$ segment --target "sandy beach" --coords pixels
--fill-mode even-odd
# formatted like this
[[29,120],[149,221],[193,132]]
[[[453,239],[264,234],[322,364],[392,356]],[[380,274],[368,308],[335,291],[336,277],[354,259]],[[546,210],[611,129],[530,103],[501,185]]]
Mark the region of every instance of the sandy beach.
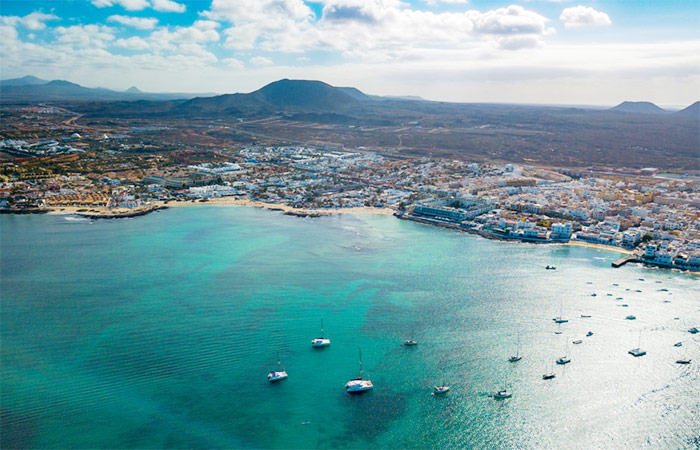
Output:
[[390,215],[394,214],[395,210],[390,208],[359,207],[347,208],[330,208],[318,209],[296,208],[286,204],[270,203],[240,198],[226,197],[208,199],[205,203],[197,200],[161,202],[157,202],[158,206],[176,207],[185,206],[207,206],[211,205],[224,206],[242,206],[255,207],[303,215],[320,215],[347,214],[377,214]]
[[634,252],[630,250],[621,247],[609,246],[601,244],[597,244],[574,240],[570,240],[567,244],[578,246],[597,249],[609,251],[613,251],[629,255],[633,254]]

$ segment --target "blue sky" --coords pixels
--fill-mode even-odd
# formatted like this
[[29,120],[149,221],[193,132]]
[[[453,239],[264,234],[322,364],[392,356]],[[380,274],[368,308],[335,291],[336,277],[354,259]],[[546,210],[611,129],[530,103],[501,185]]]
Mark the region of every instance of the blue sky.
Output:
[[594,1],[560,0],[499,1],[487,0],[316,0],[213,0],[191,1],[159,0],[3,0],[0,4],[0,53],[3,79],[31,74],[46,79],[67,79],[84,85],[123,89],[133,85],[148,91],[211,92],[246,92],[280,78],[320,79],[335,85],[351,85],[373,94],[399,95],[410,94],[437,100],[609,105],[624,100],[649,100],[667,106],[684,106],[700,98],[700,3],[696,0],[657,1],[641,0]]

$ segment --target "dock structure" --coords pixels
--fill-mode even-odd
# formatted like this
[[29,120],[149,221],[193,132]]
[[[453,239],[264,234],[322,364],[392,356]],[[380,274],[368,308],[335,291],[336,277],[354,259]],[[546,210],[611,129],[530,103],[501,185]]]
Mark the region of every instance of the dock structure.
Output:
[[616,261],[611,263],[612,267],[614,268],[618,268],[622,266],[631,261],[634,261],[638,258],[634,255],[628,255]]

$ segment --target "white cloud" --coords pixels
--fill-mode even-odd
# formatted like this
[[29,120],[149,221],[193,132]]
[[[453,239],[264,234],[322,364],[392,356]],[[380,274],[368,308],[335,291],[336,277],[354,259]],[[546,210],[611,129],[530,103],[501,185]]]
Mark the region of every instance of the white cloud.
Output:
[[226,22],[233,25],[224,31],[226,38],[224,45],[228,48],[238,50],[250,50],[254,48],[274,51],[297,52],[316,47],[318,43],[317,31],[312,21],[314,17],[313,11],[301,0],[213,0],[209,11],[202,13],[205,17]]
[[58,37],[56,41],[58,43],[73,47],[92,48],[102,48],[106,46],[109,41],[113,41],[115,37],[112,28],[102,25],[89,24],[91,25],[76,25],[68,27],[56,27],[55,31]]
[[135,11],[142,10],[150,6],[148,0],[92,0],[91,3],[95,6],[99,8],[110,7],[117,5],[121,5],[125,9],[131,11]]
[[173,12],[180,13],[185,12],[186,8],[184,4],[181,4],[171,0],[152,0],[152,8],[157,11],[164,12]]
[[222,63],[230,69],[237,70],[243,69],[245,68],[245,64],[241,61],[237,59],[233,58],[226,58],[221,60],[221,64]]
[[572,28],[588,26],[605,26],[613,24],[606,13],[596,10],[593,8],[579,5],[574,7],[567,8],[563,10],[560,16],[560,20],[564,23],[567,28]]
[[465,4],[469,2],[469,0],[424,0],[425,2],[426,3],[430,5],[434,5],[442,3],[449,4]]
[[270,66],[274,63],[268,58],[260,56],[258,56],[250,58],[249,62],[255,66],[262,67],[266,66]]
[[136,36],[125,39],[117,39],[114,44],[117,46],[131,50],[146,50],[150,48],[149,44],[143,39]]
[[51,14],[46,14],[39,12],[34,12],[26,16],[21,19],[21,23],[27,28],[31,30],[41,30],[47,27],[44,22],[51,20],[59,20],[58,16]]
[[30,30],[36,31],[37,30],[42,30],[46,28],[45,21],[59,20],[60,18],[53,14],[47,14],[40,12],[33,12],[23,17],[15,16],[0,16],[0,22],[3,24],[15,27],[20,25]]
[[153,29],[159,20],[155,18],[147,18],[137,17],[118,15],[112,15],[107,18],[108,21],[120,23],[120,24],[133,27],[138,29],[145,30]]

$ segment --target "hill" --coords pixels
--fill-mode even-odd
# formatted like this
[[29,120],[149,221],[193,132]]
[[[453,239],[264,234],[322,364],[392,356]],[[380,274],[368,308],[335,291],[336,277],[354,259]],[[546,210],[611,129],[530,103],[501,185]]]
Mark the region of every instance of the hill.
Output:
[[677,116],[682,116],[691,118],[700,119],[700,101],[696,101],[696,102],[681,110],[673,114]]
[[283,79],[269,84],[255,91],[248,93],[227,94],[208,98],[196,98],[182,104],[178,109],[182,114],[217,114],[224,113],[235,114],[240,112],[255,113],[272,113],[280,111],[293,112],[309,112],[320,113],[341,112],[358,106],[361,102],[357,97],[365,94],[353,88],[337,88],[320,81]]
[[650,102],[643,101],[639,102],[624,101],[620,104],[608,110],[610,111],[627,113],[646,114],[663,114],[667,113],[667,111]]
[[6,87],[15,86],[24,86],[41,85],[46,84],[50,81],[45,80],[29,75],[19,78],[9,79],[0,81],[0,86]]
[[24,77],[0,81],[0,92],[3,103],[8,104],[15,103],[19,104],[39,102],[91,102],[100,101],[105,102],[145,100],[154,101],[167,101],[181,99],[189,99],[195,97],[211,96],[211,94],[163,93],[144,93],[134,86],[123,92],[100,88],[89,88],[64,80],[47,81],[31,76]]

